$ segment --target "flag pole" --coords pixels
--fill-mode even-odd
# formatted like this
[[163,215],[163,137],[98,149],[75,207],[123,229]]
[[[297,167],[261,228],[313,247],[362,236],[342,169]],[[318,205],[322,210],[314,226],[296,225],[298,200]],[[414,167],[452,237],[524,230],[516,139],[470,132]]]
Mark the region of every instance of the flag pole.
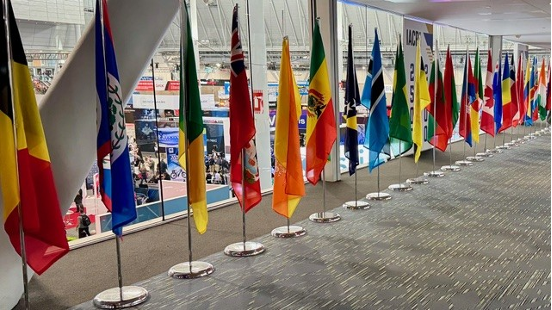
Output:
[[[388,187],[390,190],[402,192],[411,190],[414,188],[408,183],[401,183],[402,163],[402,154],[401,150],[402,142],[401,140],[398,144],[399,144],[399,149],[398,153],[399,163],[398,183],[396,184],[392,184]],[[379,193],[379,188],[378,191]]]
[[388,200],[392,198],[390,194],[381,192],[380,187],[380,165],[378,165],[377,168],[377,192],[373,192],[366,195],[366,199],[370,200],[383,201]]
[[[326,184],[325,169],[325,165],[322,171],[322,176],[323,198],[323,212],[319,213],[314,213],[309,216],[309,220],[318,223],[328,223],[335,222],[341,220],[341,216],[337,213],[331,212],[326,212]],[[313,28],[314,30],[315,23],[320,20],[320,17],[316,17],[313,21]],[[311,0],[312,6],[314,9],[315,7],[316,0]],[[330,157],[325,160],[327,164],[327,162]],[[315,15],[317,14],[315,9],[314,14]]]
[[362,210],[367,209],[371,207],[369,203],[367,201],[359,200],[358,197],[357,175],[357,171],[355,171],[354,176],[354,188],[355,196],[354,201],[348,201],[343,204],[343,207],[348,209],[351,210]]
[[[241,160],[242,178],[241,182],[242,192],[242,204],[241,208],[242,214],[242,243],[233,243],[225,248],[224,253],[229,256],[236,257],[243,257],[254,256],[263,253],[265,249],[264,245],[258,242],[247,242],[246,237],[246,211],[247,199],[245,182],[246,176],[246,151],[244,147],[241,151]],[[254,98],[253,75],[252,76],[253,68],[253,64],[251,54],[251,33],[249,4],[249,0],[246,0],[246,10],[248,30],[248,54],[250,77],[250,94],[251,98],[250,102],[251,116],[254,123]],[[236,3],[236,10],[239,6]]]
[[[467,46],[466,50],[465,67],[466,67],[464,79],[464,83],[465,85],[462,91],[463,92],[462,97],[467,99],[465,104],[461,98],[461,104],[464,105],[464,127],[465,133],[464,131],[465,138],[464,136],[463,151],[463,159],[455,162],[456,165],[463,166],[470,166],[474,164],[466,159],[466,146],[468,137],[467,118],[469,114],[469,110],[471,107],[469,103],[468,85],[469,81],[468,77],[469,73],[468,62],[470,61],[469,57],[469,51]],[[471,130],[469,134],[471,135]]]
[[[294,238],[302,236],[306,234],[306,230],[301,226],[294,225],[290,227],[290,218],[286,215],[286,226],[277,227],[271,231],[271,236],[278,238]],[[282,32],[285,33],[285,21],[283,11],[282,12]],[[316,12],[315,3],[312,3],[314,11]],[[247,4],[249,8],[249,0],[247,0]],[[312,23],[316,22],[313,18]],[[314,29],[314,23],[313,26]],[[249,18],[248,21],[249,23]]]
[[[151,64],[153,84],[153,99],[154,103],[156,128],[159,130],[159,126],[157,114],[157,101],[156,94],[154,66],[153,57],[151,60]],[[160,169],[158,169],[159,177],[159,183],[160,199],[161,207],[162,221],[165,221],[165,212],[164,199],[163,184],[163,180],[162,175]],[[159,149],[160,144],[159,141],[159,132],[156,135],[156,140],[158,148],[156,153],[158,161],[159,168],[161,168],[161,159]],[[155,165],[154,167],[153,172],[155,176]]]
[[[343,204],[343,207],[348,209],[355,210],[361,210],[370,208],[370,204],[368,202],[364,201],[359,201],[358,198],[357,176],[357,174],[356,167],[355,165],[354,180],[354,190],[355,194],[354,201],[348,201]],[[368,55],[368,38],[366,38],[366,55]],[[369,60],[367,56],[366,61],[367,59],[366,69],[366,73],[368,73]],[[365,33],[367,33],[367,22],[365,25]],[[357,153],[358,155],[358,151],[357,149]],[[366,13],[367,15],[367,10]]]
[[[7,0],[4,0],[2,4],[3,10],[3,15],[5,27],[5,35],[7,43],[6,48],[8,59],[7,59],[9,83],[9,87],[11,95],[10,98],[11,110],[13,117],[12,124],[14,144],[14,149],[15,169],[17,184],[16,183],[18,196],[21,197],[21,193],[19,181],[19,172],[17,151],[18,147],[17,134],[17,118],[14,99],[14,92],[11,61],[12,57],[10,32],[9,25],[9,4]],[[26,310],[30,309],[29,291],[28,284],[28,269],[25,239],[25,233],[23,227],[23,214],[21,204],[21,200],[17,205],[20,245],[22,269],[22,277],[24,290],[23,299],[24,303],[23,305]]]
[[[246,211],[245,213],[246,207],[246,197],[245,176],[245,149],[242,149],[241,159],[242,171],[242,183],[241,181],[242,189],[242,201],[243,207],[241,208],[242,210],[242,228],[243,246],[243,250],[244,254],[247,250],[246,243]],[[250,68],[250,77],[251,75],[251,66]],[[251,83],[252,85],[252,80]]]
[[333,212],[326,212],[326,185],[325,168],[323,168],[322,171],[322,176],[323,198],[323,205],[322,212],[316,213],[314,213],[309,216],[309,220],[310,220],[317,223],[328,223],[335,222],[341,220],[341,216],[337,213]]
[[[439,49],[438,40],[435,40],[435,54],[434,59],[435,63],[434,74],[435,79],[434,82],[433,110],[434,115],[433,128],[433,136],[434,138],[436,133],[437,115],[437,98],[439,75]],[[437,146],[433,145],[432,150],[432,162],[433,168],[431,172],[424,173],[425,176],[438,178],[440,177],[444,177],[444,172],[436,170],[435,165],[436,167],[436,147]]]
[[[278,238],[294,238],[302,236],[306,234],[306,230],[301,226],[294,225],[290,227],[290,218],[286,215],[286,226],[277,227],[271,231],[271,236]],[[282,12],[282,32],[285,33],[285,22],[284,15]],[[313,4],[314,11],[316,11],[315,7],[315,3],[311,3]],[[249,7],[249,0],[247,0],[247,4]],[[314,23],[314,20],[311,21]]]
[[[188,15],[185,0],[180,0],[181,17],[180,30],[180,91],[183,96],[181,105],[184,122],[183,130],[185,139],[184,144],[184,148],[186,171],[186,193],[187,197],[186,201],[187,211],[188,252],[188,262],[186,262],[175,265],[169,269],[168,274],[171,277],[177,279],[192,279],[207,276],[215,271],[214,266],[209,263],[200,261],[193,261],[191,225],[191,210],[190,194],[189,151],[188,120],[187,116],[188,102],[188,92],[182,88],[185,87],[183,71],[185,70],[183,66],[183,53],[185,52],[182,48],[183,44],[188,41],[188,37],[184,37],[187,30],[185,27],[189,27]],[[191,68],[191,70],[196,70],[196,68]],[[206,181],[203,178],[202,182]]]

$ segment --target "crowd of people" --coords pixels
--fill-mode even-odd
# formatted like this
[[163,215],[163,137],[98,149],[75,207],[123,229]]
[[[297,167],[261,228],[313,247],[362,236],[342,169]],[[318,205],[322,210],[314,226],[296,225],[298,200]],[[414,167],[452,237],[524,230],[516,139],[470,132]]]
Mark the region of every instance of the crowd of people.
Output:
[[209,184],[229,184],[229,173],[230,165],[229,161],[225,158],[225,154],[217,152],[216,146],[214,146],[210,154],[205,155],[206,177],[206,182]]
[[152,155],[143,155],[135,140],[129,143],[129,150],[131,154],[131,162],[135,187],[146,187],[148,183],[158,183],[160,179],[166,180],[170,180],[171,178],[167,170],[167,163],[164,158],[159,161]]

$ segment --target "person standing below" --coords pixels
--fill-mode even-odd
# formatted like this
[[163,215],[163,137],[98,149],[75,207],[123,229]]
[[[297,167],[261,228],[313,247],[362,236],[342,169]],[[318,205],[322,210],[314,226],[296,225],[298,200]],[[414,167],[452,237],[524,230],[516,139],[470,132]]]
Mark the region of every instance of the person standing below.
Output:
[[74,204],[75,202],[77,212],[82,208],[84,208],[83,203],[83,192],[80,188],[77,194],[74,199]]
[[79,207],[79,213],[77,228],[78,232],[78,236],[79,238],[83,238],[91,235],[89,231],[89,227],[91,223],[90,218],[85,214],[84,207]]
[[161,159],[157,166],[158,172],[161,176],[162,175],[167,172],[167,163],[163,160],[165,159]]

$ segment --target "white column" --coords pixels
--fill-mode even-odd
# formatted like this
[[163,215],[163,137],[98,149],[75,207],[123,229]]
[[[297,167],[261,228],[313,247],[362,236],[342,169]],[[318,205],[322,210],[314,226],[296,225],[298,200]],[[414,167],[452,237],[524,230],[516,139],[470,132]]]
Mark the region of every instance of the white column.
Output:
[[[192,39],[195,54],[196,68],[196,70],[199,78],[200,58],[199,60],[198,35],[198,19],[197,0],[190,0],[189,5],[190,5],[189,9],[190,15],[190,23]],[[201,92],[201,87],[200,90]]]
[[489,47],[491,50],[493,62],[493,67],[496,65],[497,61],[501,62],[502,41],[502,36],[496,36],[493,35],[489,36]]
[[526,61],[525,61],[528,55],[528,46],[524,44],[519,43],[515,43],[514,46],[514,57],[516,66],[516,70],[518,69],[517,67],[518,63],[519,55],[522,55],[522,66],[524,69],[526,65]]
[[316,17],[320,17],[320,29],[325,51],[326,60],[328,65],[328,70],[332,95],[332,99],[334,106],[335,116],[337,131],[337,138],[330,154],[332,160],[326,164],[325,171],[326,180],[333,182],[341,180],[340,167],[340,151],[339,147],[340,135],[339,126],[342,122],[340,118],[339,89],[339,81],[341,80],[342,70],[342,51],[339,47],[339,33],[341,30],[339,9],[337,0],[311,0],[309,3],[309,13],[311,24],[311,29],[310,33],[312,37],[313,22]]
[[[256,107],[255,112],[256,142],[261,188],[261,190],[272,189],[270,141],[270,128],[267,85],[267,62],[264,20],[264,1],[248,0],[249,9],[250,39],[253,52],[249,54],[252,64],[249,71],[249,76],[252,88],[255,94],[255,98],[252,98]],[[243,46],[244,50],[249,50],[249,46]],[[247,23],[247,19],[242,18],[243,23]],[[243,25],[243,29],[247,29],[247,25]],[[242,35],[247,36],[247,32]],[[250,63],[245,63],[249,67]],[[240,16],[246,16],[245,14]],[[246,41],[242,39],[242,42]]]

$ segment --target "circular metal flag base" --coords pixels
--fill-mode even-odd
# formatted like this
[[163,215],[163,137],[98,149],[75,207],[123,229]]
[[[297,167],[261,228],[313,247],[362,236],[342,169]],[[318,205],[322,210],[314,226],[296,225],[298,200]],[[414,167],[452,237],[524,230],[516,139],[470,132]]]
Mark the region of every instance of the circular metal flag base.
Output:
[[311,214],[308,219],[310,220],[317,223],[329,223],[339,221],[341,218],[339,214],[331,212],[322,212],[318,213]]
[[469,166],[473,165],[473,162],[466,160],[459,160],[461,161],[456,161],[455,164],[461,166]]
[[430,182],[425,177],[421,176],[420,177],[412,178],[407,179],[406,182],[410,184],[423,185],[427,184]]
[[504,145],[510,147],[517,146],[515,142],[507,142],[509,143],[505,143]]
[[436,178],[440,178],[445,176],[445,175],[442,171],[436,170],[438,171],[434,171],[426,172],[425,171],[424,176],[429,177]]
[[224,249],[224,253],[229,256],[236,257],[246,257],[258,255],[265,251],[265,247],[261,243],[255,242],[251,242],[242,242],[234,243],[229,245]]
[[500,149],[496,148],[494,149],[490,149],[486,151],[493,154],[499,154],[504,152]]
[[536,136],[540,136],[543,134],[539,131],[537,131],[533,134]]
[[484,160],[484,158],[477,156],[470,156],[466,157],[466,160],[474,162],[483,162]]
[[178,279],[193,279],[203,277],[212,274],[215,270],[214,266],[208,263],[200,261],[191,261],[191,267],[189,262],[186,262],[175,265],[168,270],[168,275],[173,278]]
[[525,136],[526,139],[530,140],[537,139],[537,137],[533,135],[528,135],[530,136]]
[[494,156],[493,155],[492,153],[482,152],[480,153],[476,153],[476,157],[485,157],[489,158]]
[[345,208],[351,210],[361,210],[368,209],[370,208],[370,204],[368,202],[359,200],[355,200],[357,201],[349,201],[344,203],[343,206]]
[[271,234],[273,237],[280,238],[294,238],[302,236],[306,234],[306,231],[303,227],[299,226],[282,226],[276,228],[272,230]]
[[389,200],[392,198],[390,194],[382,192],[373,192],[375,193],[370,193],[366,195],[366,199],[370,200],[381,201]]
[[500,150],[507,150],[511,149],[511,147],[507,145],[503,145],[495,147]]
[[441,170],[446,171],[457,172],[461,170],[459,166],[453,165],[446,165],[441,167]]
[[413,187],[408,184],[402,183],[398,183],[400,184],[393,184],[388,187],[391,190],[400,192],[404,192],[413,190]]
[[[119,287],[108,289],[96,295],[93,301],[94,306],[101,309],[116,309],[127,308],[135,306],[144,303],[148,299],[149,295],[148,291],[142,287],[134,286],[124,286],[120,289]],[[122,292],[122,300],[121,297],[121,290]]]
[[525,144],[526,142],[526,140],[522,138],[519,139],[518,140],[517,138],[516,143],[522,145],[520,144]]

